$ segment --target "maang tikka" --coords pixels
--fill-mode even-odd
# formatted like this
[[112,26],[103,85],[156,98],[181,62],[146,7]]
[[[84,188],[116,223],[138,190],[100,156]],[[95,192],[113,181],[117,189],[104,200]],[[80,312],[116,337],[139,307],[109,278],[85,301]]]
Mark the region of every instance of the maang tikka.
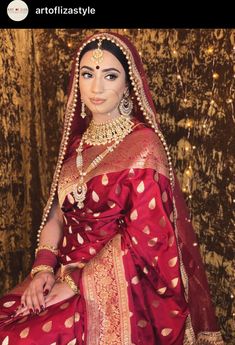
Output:
[[119,106],[119,110],[122,115],[129,116],[131,113],[133,109],[133,103],[130,97],[129,98],[130,93],[128,88],[124,95],[121,101],[120,102]]
[[[98,47],[93,51],[91,60],[96,64],[96,65],[101,63],[103,60],[103,50],[101,49],[102,39],[99,39],[98,43]],[[99,68],[99,66],[96,66],[96,68]]]

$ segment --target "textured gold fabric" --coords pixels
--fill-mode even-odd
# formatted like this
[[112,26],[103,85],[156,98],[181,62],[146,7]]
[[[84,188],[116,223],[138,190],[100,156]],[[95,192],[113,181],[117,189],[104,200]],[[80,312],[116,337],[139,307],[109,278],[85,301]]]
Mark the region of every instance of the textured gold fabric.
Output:
[[[233,344],[232,321],[232,298],[235,294],[232,290],[232,278],[234,274],[232,266],[233,252],[233,236],[232,211],[234,187],[232,181],[234,174],[234,166],[232,156],[232,142],[235,117],[233,104],[228,101],[234,95],[232,50],[235,43],[235,30],[229,29],[177,29],[135,29],[127,30],[121,29],[116,31],[126,34],[133,40],[142,54],[164,133],[171,148],[171,155],[180,180],[183,186],[191,173],[192,199],[188,199],[188,204],[192,210],[193,223],[198,235],[200,247],[207,270],[211,291],[226,344]],[[36,244],[36,234],[41,218],[42,210],[48,197],[59,145],[66,97],[66,91],[71,61],[78,43],[86,36],[99,30],[75,29],[66,30],[58,29],[1,29],[0,62],[0,107],[1,111],[0,140],[0,174],[1,178],[0,219],[0,289],[2,294],[22,280],[30,270]],[[213,79],[213,72],[219,73],[219,79]],[[188,173],[184,173],[190,164],[193,168]]]

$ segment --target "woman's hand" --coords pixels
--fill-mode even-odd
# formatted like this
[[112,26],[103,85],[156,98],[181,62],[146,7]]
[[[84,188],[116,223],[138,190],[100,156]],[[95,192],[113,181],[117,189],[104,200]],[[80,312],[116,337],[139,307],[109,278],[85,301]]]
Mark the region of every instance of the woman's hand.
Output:
[[19,314],[26,315],[30,313],[39,313],[40,311],[45,309],[46,305],[45,296],[50,293],[55,283],[55,277],[53,273],[49,272],[40,272],[36,274],[26,290],[24,292],[21,298],[21,306],[17,310],[15,316],[18,316]]
[[66,282],[56,281],[50,293],[45,297],[46,307],[48,307],[52,305],[62,301],[71,297],[75,295],[75,293],[69,286]]
[[[13,317],[19,316],[17,315],[25,316],[33,312],[37,313],[38,314],[45,309],[45,308],[62,301],[67,299],[75,295],[75,293],[69,286],[66,282],[56,281],[48,294],[49,295],[43,296],[44,300],[44,304],[38,309],[37,310],[36,306],[34,310],[26,305],[24,307],[22,306],[18,308],[16,313]],[[24,294],[27,294],[26,293],[28,289],[27,289]],[[23,298],[24,295],[21,297]]]

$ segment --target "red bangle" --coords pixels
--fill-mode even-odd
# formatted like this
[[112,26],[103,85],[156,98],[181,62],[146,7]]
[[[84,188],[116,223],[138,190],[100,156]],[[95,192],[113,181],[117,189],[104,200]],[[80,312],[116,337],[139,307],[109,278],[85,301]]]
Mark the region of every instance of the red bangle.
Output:
[[33,265],[33,268],[37,266],[43,265],[50,266],[54,268],[57,264],[57,258],[55,254],[50,251],[46,250],[47,249],[43,249],[39,251],[38,252]]

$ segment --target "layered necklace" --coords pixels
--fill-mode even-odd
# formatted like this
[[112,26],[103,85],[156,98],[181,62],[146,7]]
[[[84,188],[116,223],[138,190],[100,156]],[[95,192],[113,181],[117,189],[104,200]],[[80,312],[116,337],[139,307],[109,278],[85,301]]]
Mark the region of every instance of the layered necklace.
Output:
[[[77,185],[74,186],[73,191],[73,195],[79,209],[82,209],[84,206],[84,201],[86,197],[87,189],[87,185],[84,179],[86,175],[96,168],[109,152],[112,152],[116,147],[133,129],[134,123],[126,116],[121,115],[116,118],[107,122],[97,124],[94,120],[91,121],[89,126],[82,136],[79,146],[76,150],[77,154],[76,161],[76,165],[79,172],[79,179]],[[100,154],[90,163],[86,170],[83,170],[83,159],[82,155],[83,147],[84,143],[92,146],[111,144]]]

